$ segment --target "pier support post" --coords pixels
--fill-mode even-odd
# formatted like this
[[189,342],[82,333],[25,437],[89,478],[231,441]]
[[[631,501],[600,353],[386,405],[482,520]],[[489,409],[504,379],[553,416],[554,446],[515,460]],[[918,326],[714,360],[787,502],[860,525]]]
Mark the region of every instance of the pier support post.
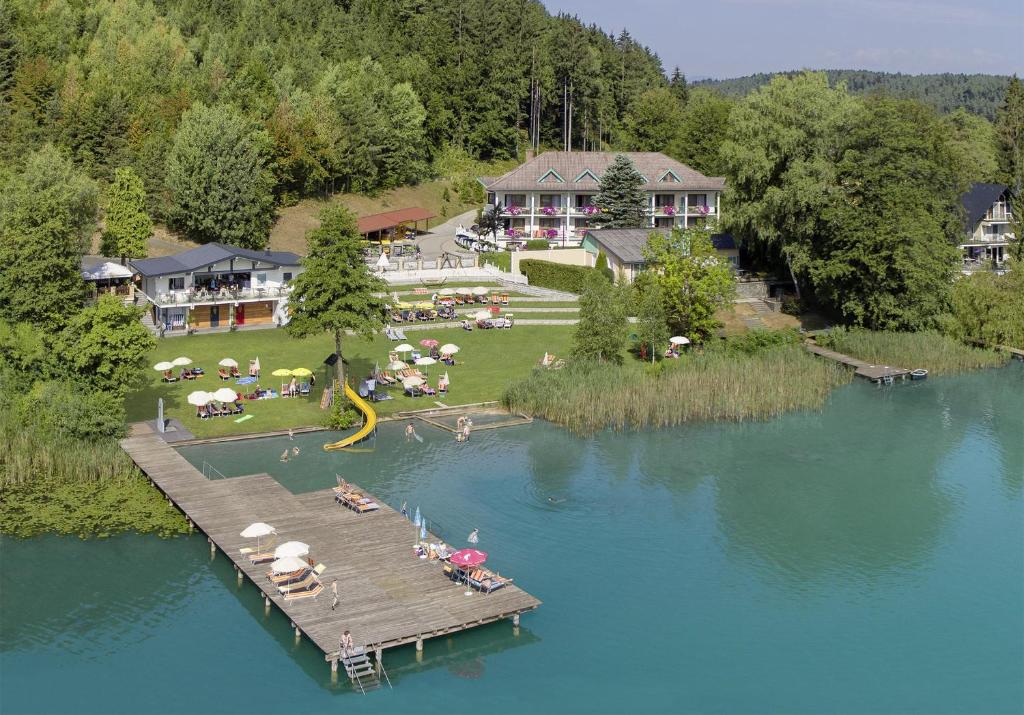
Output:
[[216,547],[211,537],[208,537],[208,541],[210,548],[210,553],[211,557],[215,556],[216,554]]
[[187,520],[188,528],[190,533],[195,530],[194,529],[194,524],[190,518],[188,519]]
[[243,582],[243,573],[239,567],[235,567],[237,579],[237,586],[241,586]]
[[338,661],[339,660],[335,659],[330,661],[331,669],[331,684],[337,684],[338,680]]
[[513,625],[517,629],[520,625],[520,615],[521,614],[518,613],[514,614],[512,619]]
[[376,648],[374,652],[375,657],[376,669],[379,676],[381,670],[382,664],[382,648]]
[[423,650],[423,640],[422,638],[418,638],[415,642],[415,648],[417,652],[422,652]]

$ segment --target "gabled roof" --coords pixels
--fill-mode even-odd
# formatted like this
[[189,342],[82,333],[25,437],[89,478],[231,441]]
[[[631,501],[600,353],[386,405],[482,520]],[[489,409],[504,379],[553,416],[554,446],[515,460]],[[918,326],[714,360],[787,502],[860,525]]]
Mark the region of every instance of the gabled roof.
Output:
[[427,220],[436,216],[428,210],[418,207],[411,207],[365,216],[358,219],[358,230],[362,234],[393,228],[403,223]]
[[[129,262],[135,271],[148,277],[197,271],[210,265],[234,258],[239,258],[277,266],[298,266],[301,258],[295,253],[279,251],[257,251],[214,242],[170,256],[145,259],[136,259]],[[239,266],[239,270],[249,270]]]
[[1006,185],[995,183],[975,183],[961,196],[961,201],[966,213],[965,222],[965,229],[972,234],[994,202],[999,200],[1008,189]]
[[[619,262],[629,264],[641,264],[645,263],[643,251],[652,233],[667,235],[671,229],[665,228],[629,228],[627,229],[595,229],[586,231],[586,235],[591,237],[602,246],[605,251],[618,258]],[[733,235],[726,233],[711,235],[712,244],[716,250],[728,250],[737,248]]]
[[[724,189],[725,179],[720,177],[709,177],[661,153],[656,152],[545,152],[496,179],[481,178],[488,191],[535,191],[544,185],[543,179],[550,175],[576,178],[557,185],[563,191],[591,190],[595,187],[593,181],[585,180],[588,173],[599,178],[619,153],[623,154],[632,161],[640,174],[645,177],[645,190],[653,191],[671,186],[672,190],[695,190],[718,191]],[[679,183],[659,181],[670,172],[679,179]]]

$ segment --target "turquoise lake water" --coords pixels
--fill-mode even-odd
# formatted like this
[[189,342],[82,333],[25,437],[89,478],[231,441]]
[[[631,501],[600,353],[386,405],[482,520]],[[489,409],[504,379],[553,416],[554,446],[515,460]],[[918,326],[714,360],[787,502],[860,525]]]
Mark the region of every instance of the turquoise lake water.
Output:
[[205,539],[128,536],[92,542],[55,538],[0,542],[0,712],[113,713],[413,712],[934,713],[1014,713],[1024,708],[1024,364],[1006,368],[879,389],[859,382],[836,391],[824,412],[794,414],[764,423],[697,425],[665,431],[575,437],[544,423],[477,433],[467,446],[424,424],[417,427],[425,443],[405,443],[401,425],[384,425],[372,453],[324,454],[322,434],[297,437],[303,453],[287,465],[277,462],[285,440],[254,441],[183,450],[195,464],[206,460],[229,476],[267,470],[294,492],[324,488],[338,472],[394,505],[419,506],[435,530],[458,545],[475,526],[492,565],[545,602],[524,618],[518,636],[507,622],[427,643],[420,663],[411,647],[385,653],[395,690],[355,695],[345,681],[333,687],[323,657],[307,640],[295,645],[288,623],[275,609],[267,618],[254,585],[238,587],[226,558],[210,560]]

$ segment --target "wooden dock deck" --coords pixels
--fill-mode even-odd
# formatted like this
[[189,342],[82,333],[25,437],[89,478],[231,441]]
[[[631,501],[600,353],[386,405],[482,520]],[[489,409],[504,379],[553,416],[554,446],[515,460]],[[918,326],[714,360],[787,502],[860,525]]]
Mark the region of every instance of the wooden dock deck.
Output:
[[811,341],[807,341],[803,344],[809,352],[848,366],[854,369],[856,375],[876,382],[882,381],[886,378],[904,378],[910,375],[911,369],[888,366],[875,365],[822,347]]
[[[417,536],[411,522],[377,499],[381,510],[359,515],[336,504],[332,489],[294,495],[267,474],[210,480],[156,434],[150,424],[138,423],[120,445],[157,486],[210,539],[211,549],[218,548],[262,591],[267,602],[277,605],[294,625],[297,635],[304,634],[323,651],[336,672],[340,636],[349,629],[355,643],[375,652],[379,662],[384,649],[414,642],[419,650],[424,639],[449,634],[502,619],[511,619],[518,625],[519,615],[540,605],[539,600],[512,584],[486,595],[476,591],[466,597],[466,588],[445,578],[438,562],[418,559],[412,551]],[[277,529],[277,543],[295,539],[310,545],[310,557],[327,568],[321,578],[325,590],[317,597],[286,601],[266,577],[268,565],[254,566],[238,552],[241,547],[255,547],[256,541],[239,535],[249,524],[262,521]],[[332,612],[330,584],[337,579],[340,606]]]

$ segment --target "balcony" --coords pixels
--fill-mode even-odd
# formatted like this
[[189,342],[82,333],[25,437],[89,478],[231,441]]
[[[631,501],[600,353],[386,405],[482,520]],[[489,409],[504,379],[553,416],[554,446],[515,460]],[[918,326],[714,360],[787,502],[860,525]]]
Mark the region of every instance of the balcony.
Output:
[[980,238],[971,237],[964,245],[982,245],[1005,244],[1015,240],[1015,235],[1012,233],[982,233]]
[[716,210],[715,206],[687,206],[686,215],[691,216],[711,216],[715,214]]
[[654,208],[654,216],[661,217],[673,217],[681,214],[681,211],[671,204],[656,206]]
[[1013,216],[1012,212],[1004,208],[1002,209],[997,209],[988,211],[984,217],[984,221],[990,222],[1005,223],[1013,220]]
[[267,286],[232,290],[224,289],[213,291],[197,289],[187,289],[161,292],[153,296],[137,291],[141,295],[159,307],[183,306],[275,299],[287,296],[291,291],[290,286]]

